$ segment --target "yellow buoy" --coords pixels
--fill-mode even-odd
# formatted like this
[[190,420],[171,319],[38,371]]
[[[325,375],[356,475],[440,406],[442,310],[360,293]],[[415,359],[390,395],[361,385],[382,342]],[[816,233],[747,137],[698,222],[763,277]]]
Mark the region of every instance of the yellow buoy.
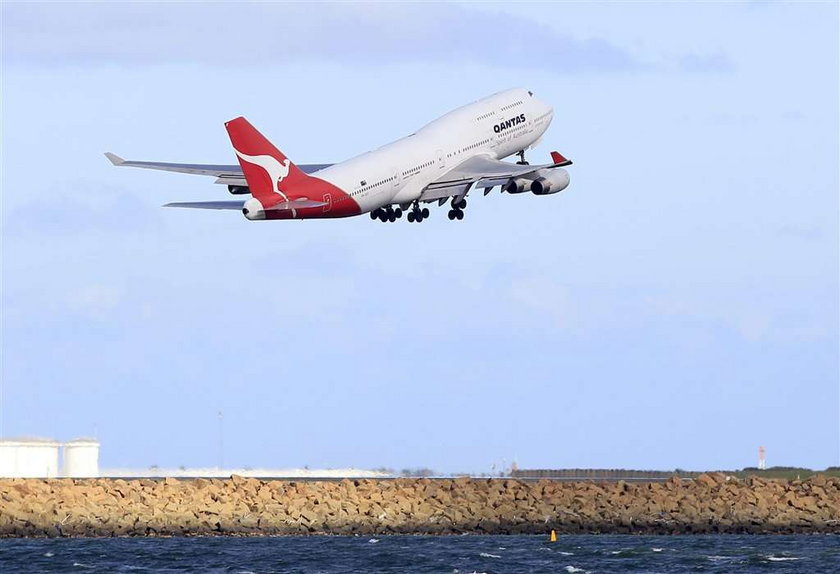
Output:
[[555,530],[552,529],[550,535],[550,542],[556,542],[557,540],[557,536]]

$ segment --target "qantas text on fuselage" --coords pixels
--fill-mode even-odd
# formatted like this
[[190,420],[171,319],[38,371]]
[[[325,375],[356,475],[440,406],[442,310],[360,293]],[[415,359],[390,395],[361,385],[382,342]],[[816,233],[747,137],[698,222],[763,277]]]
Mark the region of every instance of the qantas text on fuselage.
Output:
[[[563,167],[572,163],[557,152],[551,152],[551,162],[530,166],[525,160],[525,152],[541,140],[553,118],[553,109],[525,89],[510,89],[453,110],[410,135],[375,150],[336,164],[295,164],[241,116],[225,124],[239,165],[186,164],[124,160],[111,153],[105,155],[116,165],[213,176],[234,195],[250,195],[250,199],[168,203],[169,207],[239,210],[250,220],[301,219],[348,217],[365,213],[384,222],[394,222],[406,212],[409,222],[421,222],[430,215],[424,204],[450,202],[449,220],[463,220],[467,194],[473,189],[483,189],[485,195],[496,186],[510,195],[529,191],[538,196],[562,192],[569,184],[569,174]],[[520,156],[517,163],[501,161],[512,154]]]

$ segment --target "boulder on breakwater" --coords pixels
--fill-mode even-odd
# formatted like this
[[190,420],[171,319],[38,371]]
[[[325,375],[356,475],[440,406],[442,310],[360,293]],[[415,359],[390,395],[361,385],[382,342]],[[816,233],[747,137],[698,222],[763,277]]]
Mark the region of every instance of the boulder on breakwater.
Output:
[[840,479],[817,476],[805,481],[739,480],[715,472],[687,482],[676,478],[661,483],[527,482],[511,479],[419,479],[315,481],[264,480],[234,476],[229,479],[154,480],[92,479],[0,479],[0,536],[104,536],[366,534],[547,533],[551,528],[560,533],[625,533],[648,534],[723,533],[840,533]]

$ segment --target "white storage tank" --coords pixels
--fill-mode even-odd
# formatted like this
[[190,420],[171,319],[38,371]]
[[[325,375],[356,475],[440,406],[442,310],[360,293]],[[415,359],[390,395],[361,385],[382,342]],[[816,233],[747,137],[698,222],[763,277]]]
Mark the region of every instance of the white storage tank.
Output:
[[93,478],[99,476],[99,468],[98,463],[100,443],[97,440],[88,438],[80,438],[64,443],[63,476],[71,478]]
[[59,443],[53,440],[38,438],[0,439],[0,477],[9,478],[53,478],[58,476]]

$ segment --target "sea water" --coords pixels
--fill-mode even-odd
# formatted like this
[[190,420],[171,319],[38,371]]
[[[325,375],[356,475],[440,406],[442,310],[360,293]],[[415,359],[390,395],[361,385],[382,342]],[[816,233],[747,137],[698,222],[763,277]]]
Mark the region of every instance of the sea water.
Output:
[[450,574],[551,572],[558,573],[744,573],[785,572],[840,573],[840,536],[823,535],[799,536],[638,536],[618,535],[560,536],[557,542],[549,542],[547,536],[398,536],[333,536],[244,538],[230,537],[70,539],[0,539],[0,569],[1,573],[50,572],[134,572],[138,573],[181,572],[260,573],[303,572],[429,572]]

